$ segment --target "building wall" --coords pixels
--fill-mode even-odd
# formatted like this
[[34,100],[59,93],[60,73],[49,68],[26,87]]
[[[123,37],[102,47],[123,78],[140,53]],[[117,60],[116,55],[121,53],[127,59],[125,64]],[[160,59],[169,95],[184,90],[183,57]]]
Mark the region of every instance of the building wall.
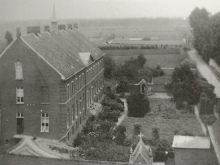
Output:
[[[103,57],[99,58],[101,59],[98,59],[67,80],[62,83],[62,88],[66,90],[65,91],[66,95],[65,96],[61,98],[61,104],[60,102],[61,111],[64,117],[60,129],[63,130],[64,139],[68,142],[74,135],[75,138],[77,133],[80,128],[81,130],[84,123],[85,125],[85,121],[88,113],[88,109],[90,105],[94,102],[96,102],[101,98],[103,93],[104,77],[104,64]],[[74,89],[72,89],[72,82],[74,85]]]
[[176,149],[174,150],[175,154],[175,164],[178,165],[218,165],[218,162],[215,154],[213,150],[214,149]]
[[[6,139],[10,139],[13,135],[17,133],[17,124],[16,113],[24,113],[24,130],[23,134],[28,135],[34,135],[44,137],[50,137],[59,138],[59,132],[58,128],[59,124],[57,121],[59,118],[59,100],[60,92],[59,90],[60,76],[48,65],[38,56],[20,40],[16,40],[14,43],[5,53],[0,59],[0,85],[1,89],[0,98],[0,106],[2,113],[2,129],[1,138],[4,143]],[[49,133],[41,133],[41,113],[49,113]],[[23,80],[15,80],[15,63],[17,60],[21,60],[23,71]],[[24,104],[16,104],[16,87],[23,87],[24,91]],[[49,86],[49,103],[43,103],[42,101],[41,86]]]
[[[87,113],[87,109],[91,103],[100,99],[102,95],[102,88],[104,84],[104,67],[103,56],[90,64],[90,65],[66,80],[62,80],[59,74],[55,71],[26,45],[18,38],[0,59],[0,106],[2,117],[1,132],[1,141],[4,142],[13,137],[13,135],[17,134],[17,124],[16,113],[24,113],[24,135],[34,135],[47,138],[60,139],[64,136],[67,141],[69,141],[70,136],[76,136],[77,129],[82,127],[85,122],[85,117]],[[41,132],[41,113],[49,113],[49,133]],[[17,60],[21,61],[23,70],[23,80],[15,80],[15,63]],[[16,88],[21,86],[24,90],[24,104],[16,104]],[[41,87],[45,86],[49,87],[49,102],[45,103],[42,102],[42,94]]]

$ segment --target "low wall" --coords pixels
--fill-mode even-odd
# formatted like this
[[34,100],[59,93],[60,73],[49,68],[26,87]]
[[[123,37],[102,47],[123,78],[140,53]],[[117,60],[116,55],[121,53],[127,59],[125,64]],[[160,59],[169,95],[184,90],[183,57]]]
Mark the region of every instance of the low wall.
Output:
[[209,65],[215,69],[215,71],[217,71],[220,75],[220,68],[216,62],[212,59],[210,59],[209,64]]

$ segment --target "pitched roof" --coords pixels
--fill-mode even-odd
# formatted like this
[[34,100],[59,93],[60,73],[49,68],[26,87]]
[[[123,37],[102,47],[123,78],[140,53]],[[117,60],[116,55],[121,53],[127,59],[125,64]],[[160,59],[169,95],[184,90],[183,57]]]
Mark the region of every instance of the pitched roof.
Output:
[[174,138],[173,142],[172,147],[176,148],[180,148],[197,149],[210,149],[210,141],[208,137],[191,136],[187,136],[175,135]]
[[144,144],[144,142],[142,140],[142,135],[140,135],[140,139],[135,149],[131,155],[130,158],[129,162],[131,163],[135,163],[151,165],[153,164],[153,159],[151,147]]
[[61,153],[53,149],[53,147],[59,148],[61,149],[65,149],[69,151],[76,151],[76,148],[70,147],[65,144],[64,143],[49,139],[46,139],[37,137],[34,141],[32,136],[18,135],[14,135],[15,138],[21,138],[21,141],[16,145],[12,147],[9,151],[10,154],[23,155],[33,156],[42,157],[52,158],[61,159],[70,159],[70,157],[69,153]]
[[99,59],[102,55],[101,50],[96,47],[83,35],[76,29],[70,30],[68,29],[67,31],[61,30],[54,32],[50,33],[48,32],[44,32],[36,36],[33,34],[29,34],[21,37],[22,40],[36,53],[45,61],[56,71],[61,75],[62,79],[66,79],[73,75],[82,69],[86,66],[82,59],[81,57],[80,59],[79,53],[86,52],[90,52],[94,60]]

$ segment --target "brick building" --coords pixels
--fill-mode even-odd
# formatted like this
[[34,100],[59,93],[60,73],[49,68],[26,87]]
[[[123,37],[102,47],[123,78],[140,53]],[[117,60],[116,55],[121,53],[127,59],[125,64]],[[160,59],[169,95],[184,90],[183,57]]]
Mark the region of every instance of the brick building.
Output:
[[63,139],[68,142],[70,138],[76,136],[79,129],[82,129],[82,125],[85,121],[89,105],[101,99],[104,80],[103,77],[104,66],[103,59],[104,54],[76,29],[58,30],[56,18],[52,18],[50,32],[46,28],[45,32],[37,33],[33,27],[33,33],[31,33],[31,28],[28,28],[30,34],[20,35],[4,50],[0,56],[0,123],[0,138],[2,143],[9,142],[14,134],[35,135],[41,137],[57,139]]

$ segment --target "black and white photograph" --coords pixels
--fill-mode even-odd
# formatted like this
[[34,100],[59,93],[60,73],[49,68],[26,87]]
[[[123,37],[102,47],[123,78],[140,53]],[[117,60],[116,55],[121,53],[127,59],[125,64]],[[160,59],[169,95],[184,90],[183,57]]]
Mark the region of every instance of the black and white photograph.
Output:
[[0,0],[0,165],[220,165],[220,0]]

